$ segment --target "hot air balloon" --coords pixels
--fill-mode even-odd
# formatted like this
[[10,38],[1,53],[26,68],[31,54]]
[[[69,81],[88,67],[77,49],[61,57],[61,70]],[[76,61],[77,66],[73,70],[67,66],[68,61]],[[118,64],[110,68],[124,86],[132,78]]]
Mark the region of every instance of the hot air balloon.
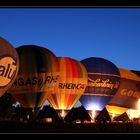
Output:
[[68,112],[68,111],[72,109],[72,107],[76,104],[80,97],[83,93],[86,87],[88,78],[86,69],[85,68],[81,62],[77,60],[67,57],[61,57],[59,58],[58,58],[60,66],[60,72],[59,85],[55,94],[48,94],[48,98],[47,98],[49,102],[52,106],[57,112],[60,118],[64,119],[64,118]]
[[114,121],[114,118],[119,116],[128,111],[128,108],[124,107],[117,106],[113,105],[108,105],[110,104],[106,105],[106,108],[109,113],[111,117],[112,121]]
[[0,38],[0,98],[4,93],[8,92],[7,91],[10,87],[14,81],[17,75],[19,67],[19,60],[18,55],[14,47],[7,41],[1,37]]
[[16,48],[17,52],[18,52],[20,65],[18,75],[11,87],[9,91],[12,95],[14,97],[19,101],[24,108],[31,108],[33,112],[36,110],[40,109],[45,102],[47,97],[47,93],[54,92],[55,87],[58,85],[59,71],[59,63],[57,58],[53,52],[52,52],[48,49],[40,46],[34,45],[24,45]]
[[[123,68],[119,68],[120,73],[121,77],[120,86],[116,94],[115,95],[110,101],[107,106],[107,108],[110,108],[109,112],[111,113],[113,112],[117,115],[119,115],[125,112],[124,111],[126,112],[129,109],[138,109],[138,100],[140,97],[140,77],[139,77],[135,74],[129,70]],[[120,107],[120,113],[116,111],[117,112],[114,112],[115,110],[114,106]],[[124,109],[124,108],[127,109],[126,111]]]
[[120,74],[118,69],[115,64],[114,64],[110,61],[103,58],[94,57],[90,57],[81,61],[81,63],[85,66],[88,73],[88,84],[85,90],[83,95],[81,96],[79,100],[88,112],[91,117],[92,117],[93,121],[97,115],[107,104],[113,97],[116,93],[118,89],[120,81]]

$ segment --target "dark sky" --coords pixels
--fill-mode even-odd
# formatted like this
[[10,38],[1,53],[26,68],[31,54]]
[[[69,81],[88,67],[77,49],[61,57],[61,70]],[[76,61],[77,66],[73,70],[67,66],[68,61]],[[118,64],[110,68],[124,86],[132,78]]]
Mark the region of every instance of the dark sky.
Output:
[[140,70],[140,8],[0,8],[0,35],[6,39],[15,47],[22,45],[33,44],[39,45],[47,48],[54,52],[58,56],[66,56],[81,60],[91,56],[96,57],[102,57],[111,61],[118,67],[129,69]]

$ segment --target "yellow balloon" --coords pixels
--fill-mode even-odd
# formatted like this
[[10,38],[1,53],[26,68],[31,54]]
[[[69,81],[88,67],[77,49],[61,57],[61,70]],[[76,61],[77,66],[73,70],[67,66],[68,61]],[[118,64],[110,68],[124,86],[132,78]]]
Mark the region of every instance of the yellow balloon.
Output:
[[[83,94],[86,87],[87,86],[88,76],[86,69],[83,64],[79,61],[68,57],[60,57],[62,58],[58,58],[60,66],[60,73],[59,84],[58,88],[57,88],[55,93],[48,94],[48,98],[47,98],[52,107],[56,110],[58,110],[58,115],[59,113],[60,110],[61,116],[63,116],[67,115],[65,113],[67,111],[68,111],[75,105],[81,96]],[[62,113],[61,111],[62,109]],[[65,112],[64,111],[65,109]]]

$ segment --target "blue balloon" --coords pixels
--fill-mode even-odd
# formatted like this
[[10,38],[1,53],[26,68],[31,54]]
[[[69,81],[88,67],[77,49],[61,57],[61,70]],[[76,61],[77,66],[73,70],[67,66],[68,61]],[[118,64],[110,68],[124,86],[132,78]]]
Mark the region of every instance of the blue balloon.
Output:
[[113,97],[116,93],[119,87],[120,83],[120,74],[119,70],[115,64],[114,64],[110,61],[103,58],[94,57],[90,57],[83,60],[81,62],[85,67],[88,73],[88,85],[86,88],[84,93],[79,100],[86,110],[97,110],[101,111]]

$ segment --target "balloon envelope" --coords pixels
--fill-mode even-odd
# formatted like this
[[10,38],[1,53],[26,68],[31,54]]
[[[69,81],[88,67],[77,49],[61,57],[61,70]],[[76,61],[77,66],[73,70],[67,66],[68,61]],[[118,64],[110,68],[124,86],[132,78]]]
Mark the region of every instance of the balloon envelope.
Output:
[[48,93],[50,92],[54,92],[54,88],[56,87],[58,83],[59,73],[59,65],[58,60],[54,53],[47,49],[39,46],[33,45],[24,45],[17,48],[16,49],[19,55],[20,65],[19,72],[17,77],[15,81],[12,85],[10,89],[10,93],[21,103],[23,107],[28,108],[39,108],[45,103],[47,96]]
[[14,81],[17,75],[19,67],[19,60],[18,55],[15,49],[9,42],[4,39],[0,37],[0,97],[8,90]]
[[83,95],[81,96],[79,100],[86,110],[96,110],[101,111],[113,97],[118,89],[120,80],[120,74],[118,68],[111,62],[103,58],[94,57],[90,57],[81,61],[82,64],[86,67],[88,74],[88,85],[85,90]]
[[83,93],[86,87],[88,78],[86,69],[85,68],[81,63],[80,61],[71,58],[65,57],[62,57],[58,58],[60,66],[60,72],[59,85],[55,94],[49,94],[47,99],[54,109],[59,110],[69,110],[76,104],[80,97]]
[[119,68],[120,73],[121,77],[120,87],[119,88],[116,94],[109,103],[109,105],[113,105],[127,108],[137,109],[138,105],[137,106],[138,100],[140,97],[140,77],[139,77],[135,74],[132,72],[128,70],[123,68]]

